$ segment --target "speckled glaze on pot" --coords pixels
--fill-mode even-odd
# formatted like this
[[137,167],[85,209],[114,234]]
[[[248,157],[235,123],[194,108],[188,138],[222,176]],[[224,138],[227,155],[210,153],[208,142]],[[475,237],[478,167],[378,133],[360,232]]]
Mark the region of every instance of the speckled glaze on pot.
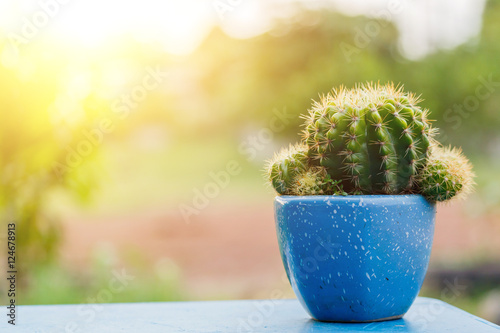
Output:
[[275,218],[279,245],[283,263],[290,282],[298,299],[313,318],[323,321],[362,322],[396,319],[404,315],[415,299],[422,285],[429,262],[433,238],[435,217],[435,204],[429,203],[420,195],[360,195],[356,196],[278,196],[275,200]]

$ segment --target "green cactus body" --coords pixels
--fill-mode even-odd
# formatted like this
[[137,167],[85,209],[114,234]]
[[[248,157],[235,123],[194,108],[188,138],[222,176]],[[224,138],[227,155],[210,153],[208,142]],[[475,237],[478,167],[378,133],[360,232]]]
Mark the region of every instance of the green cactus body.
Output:
[[267,173],[273,187],[278,193],[283,195],[292,194],[292,185],[298,175],[304,173],[308,167],[308,159],[306,146],[298,145],[291,146],[287,149],[282,149],[268,164]]
[[460,197],[460,195],[467,194],[471,189],[473,185],[473,179],[474,175],[469,161],[462,155],[460,150],[448,148],[434,147],[430,155],[428,163],[422,170],[419,176],[419,185],[422,193],[428,200],[440,202],[449,200],[454,197]]
[[415,176],[426,160],[432,130],[426,119],[426,112],[417,106],[418,100],[412,95],[392,86],[366,85],[350,90],[342,89],[324,97],[320,103],[316,103],[306,119],[306,127],[304,133],[304,142],[308,148],[308,154],[312,164],[325,167],[332,179],[342,180],[343,189],[350,194],[392,194],[410,192],[414,189]]
[[322,98],[320,102],[316,102],[306,118],[302,144],[283,150],[270,161],[267,170],[268,180],[279,194],[298,195],[395,194],[412,193],[420,193],[433,202],[444,201],[467,194],[473,186],[473,174],[471,165],[458,149],[441,148],[433,138],[433,131],[427,119],[427,111],[418,106],[418,98],[392,85],[367,84],[358,86],[350,90],[342,88]]

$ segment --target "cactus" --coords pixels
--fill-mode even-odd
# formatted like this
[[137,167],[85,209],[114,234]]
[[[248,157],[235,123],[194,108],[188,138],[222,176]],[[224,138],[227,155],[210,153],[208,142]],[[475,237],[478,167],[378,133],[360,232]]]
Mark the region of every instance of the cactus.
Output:
[[298,175],[304,172],[308,167],[308,163],[307,150],[305,146],[298,144],[291,146],[287,149],[282,149],[277,155],[276,153],[272,160],[268,162],[267,171],[267,176],[275,190],[280,194],[292,194],[292,185]]
[[291,194],[299,196],[310,195],[348,195],[343,190],[339,180],[332,180],[323,167],[311,167],[296,176],[291,188]]
[[421,190],[421,194],[425,196],[428,200],[438,202],[447,201],[454,197],[458,198],[463,197],[470,192],[474,183],[473,179],[474,175],[471,164],[466,157],[464,157],[460,149],[448,147],[448,148],[437,147],[433,147],[426,166],[422,170],[419,175],[418,183]]
[[443,148],[432,138],[435,130],[431,127],[427,118],[428,111],[418,106],[419,100],[415,95],[403,91],[401,87],[396,87],[392,84],[384,85],[367,83],[348,90],[341,88],[323,97],[320,102],[315,102],[305,119],[305,126],[302,143],[282,150],[269,162],[266,176],[278,194],[299,195],[393,194],[416,193],[422,194],[430,201],[444,201],[467,194],[472,189],[474,176],[470,163],[458,149]]
[[413,191],[417,172],[425,163],[432,131],[427,119],[427,110],[423,110],[417,105],[419,101],[413,94],[403,92],[401,88],[391,85],[367,84],[358,86],[351,90],[340,88],[314,104],[306,120],[303,140],[308,148],[308,153],[313,165],[324,166],[332,179],[341,180],[344,189],[350,194],[395,194]]

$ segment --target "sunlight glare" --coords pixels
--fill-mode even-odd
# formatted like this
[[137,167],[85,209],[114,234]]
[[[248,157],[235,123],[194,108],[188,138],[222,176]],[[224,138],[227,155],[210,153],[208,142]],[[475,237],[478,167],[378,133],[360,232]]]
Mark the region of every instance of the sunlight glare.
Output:
[[155,0],[131,1],[110,0],[106,1],[89,0],[80,2],[72,2],[61,6],[59,15],[55,17],[49,28],[52,34],[79,42],[87,47],[94,48],[99,47],[118,37],[129,35],[141,41],[161,43],[166,51],[173,54],[186,54],[192,52],[198,45],[206,34],[213,23],[211,16],[207,15],[207,3],[195,0],[187,1],[159,1]]

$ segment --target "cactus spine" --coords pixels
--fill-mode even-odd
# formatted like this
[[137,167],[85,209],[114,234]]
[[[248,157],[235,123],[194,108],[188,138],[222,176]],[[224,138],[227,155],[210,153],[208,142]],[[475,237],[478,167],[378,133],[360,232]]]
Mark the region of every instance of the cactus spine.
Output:
[[303,195],[348,195],[343,190],[341,185],[339,185],[340,181],[332,180],[323,167],[311,167],[304,172],[296,176],[291,188],[291,194],[300,196]]

